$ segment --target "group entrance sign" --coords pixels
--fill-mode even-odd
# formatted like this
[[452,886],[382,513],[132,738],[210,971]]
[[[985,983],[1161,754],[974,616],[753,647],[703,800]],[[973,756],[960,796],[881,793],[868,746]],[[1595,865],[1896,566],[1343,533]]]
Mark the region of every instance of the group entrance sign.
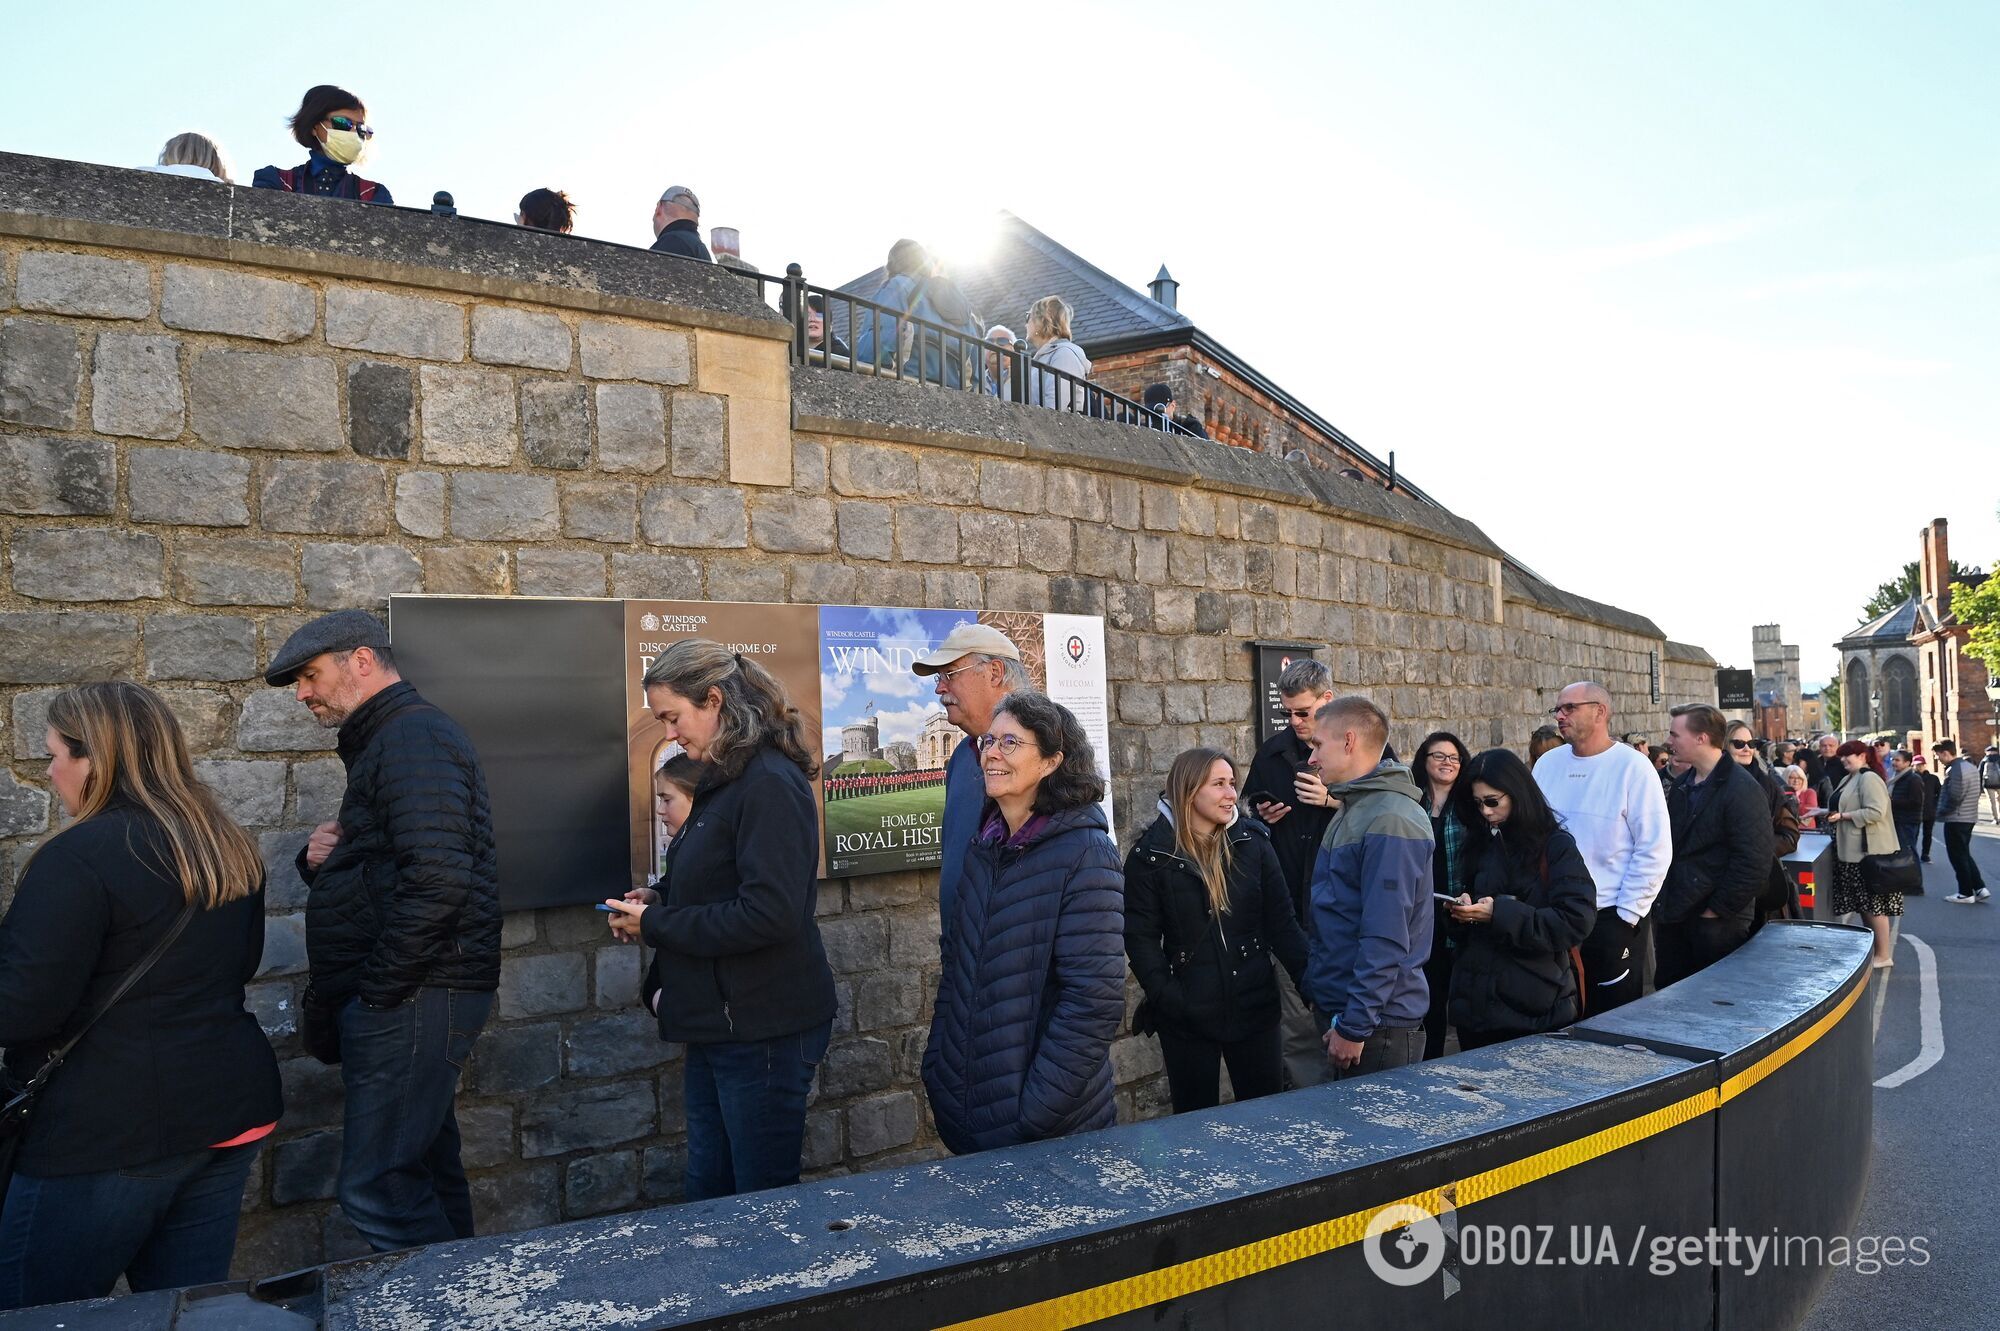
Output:
[[684,601],[398,596],[391,601],[391,638],[409,679],[467,728],[486,768],[500,849],[503,904],[509,909],[599,900],[656,877],[669,840],[653,814],[652,773],[679,749],[646,704],[642,676],[655,657],[676,641],[701,636],[756,661],[783,683],[816,747],[823,876],[836,877],[936,868],[940,864],[945,765],[965,736],[946,716],[933,678],[910,668],[964,621],[991,625],[1014,642],[1033,683],[1075,713],[1107,778],[1109,745],[1103,622],[1096,616],[1039,613]]

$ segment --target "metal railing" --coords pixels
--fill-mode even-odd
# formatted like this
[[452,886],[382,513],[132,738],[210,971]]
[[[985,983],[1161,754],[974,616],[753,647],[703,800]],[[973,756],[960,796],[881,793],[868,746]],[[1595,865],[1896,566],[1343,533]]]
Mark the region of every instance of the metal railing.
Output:
[[[1080,376],[1037,361],[1024,342],[1001,344],[847,292],[806,283],[799,264],[793,263],[781,277],[738,268],[731,271],[776,291],[777,308],[791,326],[791,359],[794,364],[816,366],[994,397],[1001,401],[1062,411],[1199,438],[1164,414]],[[869,355],[858,356],[837,337],[840,327],[859,343],[858,327],[868,330]],[[820,336],[812,339],[809,330],[809,297],[818,297],[822,315]]]

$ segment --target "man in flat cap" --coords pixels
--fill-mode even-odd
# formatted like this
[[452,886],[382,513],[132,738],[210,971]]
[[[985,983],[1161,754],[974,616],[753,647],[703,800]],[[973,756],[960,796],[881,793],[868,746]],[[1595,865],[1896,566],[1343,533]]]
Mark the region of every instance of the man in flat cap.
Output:
[[[917,658],[913,664],[915,674],[935,677],[934,691],[949,720],[974,741],[989,730],[997,703],[1010,692],[1034,687],[1016,646],[999,629],[985,624],[961,623],[933,651]],[[966,850],[976,835],[986,793],[975,743],[960,742],[947,761],[939,893],[941,937],[948,934],[957,881]]]
[[310,978],[302,1022],[308,1051],[343,1070],[345,1113],[338,1195],[344,1213],[377,1252],[472,1236],[474,1225],[454,1106],[458,1076],[490,1011],[500,972],[501,914],[487,788],[473,745],[458,725],[399,677],[381,621],[363,610],[347,610],[317,618],[290,635],[265,674],[269,685],[290,687],[323,727],[338,730],[338,752],[349,778],[337,819],[318,825],[297,860],[309,890],[306,918]]

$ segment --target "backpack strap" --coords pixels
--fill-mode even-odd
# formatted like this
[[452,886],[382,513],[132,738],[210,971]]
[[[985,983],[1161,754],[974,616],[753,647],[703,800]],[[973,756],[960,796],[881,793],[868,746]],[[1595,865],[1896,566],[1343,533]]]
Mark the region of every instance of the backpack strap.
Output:
[[113,1007],[149,972],[179,938],[191,920],[197,908],[194,900],[189,900],[168,930],[139,962],[126,972],[112,992],[91,1012],[81,1025],[52,1052],[20,1095],[27,1098],[36,1093],[91,1029]]
[[276,177],[283,192],[297,192],[296,179],[296,168],[277,170]]

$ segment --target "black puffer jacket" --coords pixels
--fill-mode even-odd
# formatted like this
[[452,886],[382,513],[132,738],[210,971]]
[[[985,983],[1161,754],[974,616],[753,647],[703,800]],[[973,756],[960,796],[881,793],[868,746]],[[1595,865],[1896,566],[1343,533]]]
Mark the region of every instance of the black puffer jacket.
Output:
[[1242,817],[1228,831],[1231,854],[1228,887],[1230,910],[1217,916],[1197,867],[1176,853],[1173,824],[1164,811],[1133,848],[1125,862],[1125,944],[1132,969],[1146,993],[1152,1019],[1160,1030],[1229,1044],[1279,1021],[1279,996],[1271,961],[1273,954],[1300,986],[1308,949],[1276,856],[1261,825]]
[[1695,770],[1690,769],[1667,790],[1667,802],[1673,842],[1671,867],[1651,913],[1659,923],[1677,923],[1708,910],[1725,919],[1752,918],[1758,896],[1767,884],[1775,852],[1772,816],[1763,787],[1752,772],[1725,758],[1712,769],[1709,789],[1697,814],[1694,807]]
[[298,869],[310,888],[305,916],[313,994],[329,1005],[357,995],[373,1006],[394,1006],[423,986],[491,991],[499,984],[501,923],[496,857],[486,785],[473,745],[457,723],[400,681],[356,708],[339,730],[338,749],[349,778],[339,815],[342,839],[316,872],[299,852]]
[[1491,897],[1495,903],[1490,923],[1450,926],[1455,944],[1449,1007],[1451,1022],[1462,1030],[1490,1034],[1518,1035],[1558,1029],[1577,1019],[1577,985],[1570,953],[1590,932],[1597,916],[1596,887],[1570,833],[1559,828],[1551,834],[1545,855],[1523,864],[1487,832],[1473,832],[1467,839],[1468,878],[1464,889],[1475,901]]

